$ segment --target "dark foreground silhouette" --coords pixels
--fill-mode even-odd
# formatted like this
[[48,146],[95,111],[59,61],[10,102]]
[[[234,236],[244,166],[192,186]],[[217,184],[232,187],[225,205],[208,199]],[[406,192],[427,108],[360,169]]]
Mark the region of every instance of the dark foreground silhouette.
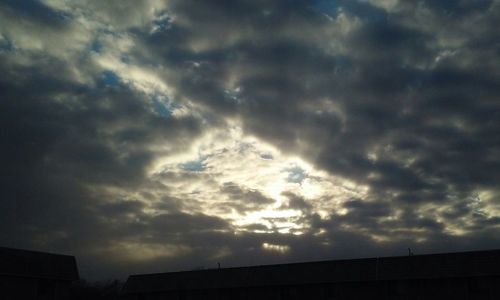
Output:
[[426,299],[496,299],[500,299],[500,250],[423,255],[413,255],[410,250],[410,256],[329,261],[234,268],[130,276],[123,287],[123,299],[282,299]]
[[159,299],[317,299],[451,299],[465,300],[474,299],[496,300],[500,299],[500,250],[496,250],[425,255],[415,255],[409,250],[409,256],[326,261],[275,265],[190,271],[130,276],[124,285],[118,280],[92,283],[79,279],[76,261],[73,256],[62,255],[0,247],[0,299],[31,300],[74,300]]
[[0,299],[11,300],[109,300],[120,299],[120,295],[123,283],[117,280],[113,280],[101,282],[89,282],[79,278],[77,266],[75,257],[64,255],[33,251],[0,247]]
[[80,280],[72,284],[70,291],[70,299],[75,300],[116,300],[120,299],[120,295],[123,284],[124,283],[117,280],[112,280],[101,282],[89,282],[84,280]]
[[72,282],[77,281],[79,278],[75,257],[71,256],[32,251],[0,247],[0,299],[17,300],[31,299],[42,300],[63,300],[70,299],[71,288]]

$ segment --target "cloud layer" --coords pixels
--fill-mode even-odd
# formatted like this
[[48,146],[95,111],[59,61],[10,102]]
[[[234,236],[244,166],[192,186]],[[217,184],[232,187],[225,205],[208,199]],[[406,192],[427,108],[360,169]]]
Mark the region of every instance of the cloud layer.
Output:
[[229,266],[366,256],[403,254],[409,246],[416,253],[500,247],[500,47],[497,30],[500,26],[500,1],[447,1],[363,0],[265,1],[83,1],[47,0],[43,1],[4,1],[0,6],[0,162],[1,166],[0,235],[1,245],[75,254],[84,278],[123,277],[131,273],[167,271],[205,267]]

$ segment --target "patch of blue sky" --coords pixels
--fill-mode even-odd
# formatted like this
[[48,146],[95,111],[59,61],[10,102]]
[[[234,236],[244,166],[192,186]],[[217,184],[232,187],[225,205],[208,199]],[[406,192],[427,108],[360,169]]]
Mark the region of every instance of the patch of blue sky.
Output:
[[154,111],[159,115],[163,117],[170,117],[172,114],[172,109],[163,102],[160,101],[154,98],[152,103]]
[[159,13],[158,13],[152,25],[153,25],[152,32],[153,33],[161,32],[170,29],[172,26],[172,19],[168,13],[167,11],[163,11]]
[[202,156],[195,160],[186,162],[178,165],[179,168],[185,171],[194,172],[201,172],[205,170],[206,168],[206,166],[205,161],[207,157],[206,156]]
[[10,40],[5,38],[0,34],[0,53],[6,52],[10,52],[15,50],[15,47]]
[[289,173],[287,179],[288,182],[301,184],[307,176],[305,170],[297,166],[295,166],[284,170]]
[[121,80],[119,76],[114,72],[110,70],[106,70],[101,73],[101,78],[102,82],[105,86],[114,87],[121,85]]
[[90,48],[90,50],[97,53],[101,53],[103,49],[103,45],[97,40],[95,40],[91,43]]
[[387,13],[384,9],[373,6],[368,1],[364,0],[313,0],[311,7],[314,11],[325,14],[332,17],[336,17],[341,11],[345,12],[350,15],[354,15],[366,21],[377,22],[381,21],[385,21],[387,17]]
[[244,100],[241,94],[241,88],[239,87],[236,88],[231,90],[224,90],[225,97],[232,102],[236,103],[237,104],[241,104]]
[[168,97],[160,95],[154,95],[152,98],[152,105],[154,112],[163,117],[171,117],[172,115],[174,110],[181,107],[182,106],[175,101]]

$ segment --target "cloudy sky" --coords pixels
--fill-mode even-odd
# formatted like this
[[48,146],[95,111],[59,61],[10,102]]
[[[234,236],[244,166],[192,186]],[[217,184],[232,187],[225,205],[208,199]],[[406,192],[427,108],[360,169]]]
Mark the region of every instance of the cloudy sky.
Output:
[[408,246],[416,253],[500,248],[500,1],[496,0],[170,0],[128,1],[2,0],[0,10],[0,245],[76,255],[82,277],[91,279],[123,278],[129,274],[207,268],[275,263],[406,254]]

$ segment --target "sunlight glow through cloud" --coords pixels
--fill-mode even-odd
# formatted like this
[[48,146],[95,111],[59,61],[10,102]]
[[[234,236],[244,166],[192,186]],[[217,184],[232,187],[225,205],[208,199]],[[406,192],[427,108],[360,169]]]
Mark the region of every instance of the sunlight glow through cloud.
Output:
[[344,256],[395,253],[412,245],[428,250],[466,250],[497,247],[500,241],[500,161],[500,123],[498,37],[500,1],[409,1],[395,0],[303,1],[81,0],[0,0],[0,119],[4,124],[0,138],[1,185],[0,218],[0,240],[8,246],[54,252],[68,252],[90,263],[81,272],[95,278],[126,272],[128,262],[147,272],[190,267],[191,263],[212,265],[215,258],[238,265],[288,260],[339,258]]
[[[231,221],[236,230],[243,230],[250,225],[260,224],[265,226],[268,232],[290,233],[299,234],[310,225],[301,222],[300,218],[305,213],[302,208],[289,207],[286,193],[292,193],[298,197],[303,197],[305,202],[310,205],[313,213],[324,215],[351,198],[363,196],[367,189],[339,177],[335,177],[316,169],[310,164],[297,157],[287,156],[272,146],[254,137],[245,135],[237,124],[231,124],[229,130],[212,131],[194,143],[192,150],[176,155],[170,155],[159,159],[151,169],[150,176],[161,178],[162,175],[195,177],[188,186],[181,182],[177,183],[170,180],[160,182],[173,191],[172,195],[181,199],[192,199],[198,201],[200,211],[215,216],[221,216]],[[242,199],[232,199],[230,195],[221,198],[220,187],[228,183],[244,190],[257,192],[268,198],[269,203],[242,210],[234,209],[227,210],[227,203],[238,203]],[[290,180],[290,175],[299,174],[300,180]],[[263,154],[273,159],[262,159]],[[251,199],[245,199],[250,206]],[[199,157],[203,157],[202,163]]]
[[290,247],[286,245],[280,245],[267,243],[263,243],[262,246],[265,250],[269,251],[273,251],[277,252],[282,253],[288,252],[290,249]]

